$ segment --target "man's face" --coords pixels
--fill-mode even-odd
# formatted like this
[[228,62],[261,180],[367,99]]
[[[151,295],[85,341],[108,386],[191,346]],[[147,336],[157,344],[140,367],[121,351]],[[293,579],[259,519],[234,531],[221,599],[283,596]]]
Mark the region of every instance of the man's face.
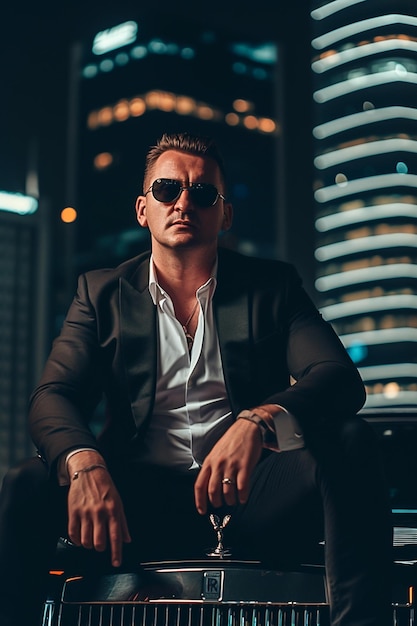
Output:
[[[208,247],[217,245],[217,239],[219,232],[230,228],[232,219],[232,206],[219,197],[212,207],[201,207],[196,204],[189,190],[183,190],[178,198],[170,203],[164,203],[155,199],[151,191],[145,195],[139,196],[136,203],[137,220],[141,226],[149,228],[151,233],[153,250],[156,246],[172,248]],[[163,153],[154,164],[146,183],[146,191],[152,185],[155,180],[161,178],[179,181],[182,187],[187,187],[193,183],[209,183],[215,186],[219,193],[224,193],[224,187],[217,163],[211,158],[198,156],[174,150],[170,150]]]

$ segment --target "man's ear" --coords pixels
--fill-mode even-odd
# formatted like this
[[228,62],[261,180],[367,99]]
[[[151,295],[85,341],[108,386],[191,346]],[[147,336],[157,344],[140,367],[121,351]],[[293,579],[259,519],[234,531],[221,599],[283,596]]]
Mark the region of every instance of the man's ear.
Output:
[[141,226],[145,228],[148,226],[146,214],[146,196],[141,195],[137,197],[135,205],[136,214],[136,218],[138,222]]
[[224,206],[224,214],[223,218],[222,229],[223,231],[227,231],[231,228],[233,219],[233,208],[231,203],[226,203],[225,201]]

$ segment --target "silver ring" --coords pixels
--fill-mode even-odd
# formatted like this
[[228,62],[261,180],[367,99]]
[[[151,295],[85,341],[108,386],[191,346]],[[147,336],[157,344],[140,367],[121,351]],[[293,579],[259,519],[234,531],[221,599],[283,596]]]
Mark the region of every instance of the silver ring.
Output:
[[227,477],[226,477],[221,480],[222,484],[225,484],[230,485],[235,484],[235,481]]

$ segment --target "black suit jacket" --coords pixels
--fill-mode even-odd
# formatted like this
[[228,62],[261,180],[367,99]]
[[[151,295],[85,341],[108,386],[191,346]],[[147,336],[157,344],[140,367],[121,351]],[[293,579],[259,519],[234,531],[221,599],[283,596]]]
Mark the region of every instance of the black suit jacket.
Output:
[[[39,385],[31,397],[29,420],[33,441],[51,468],[62,454],[77,447],[98,447],[109,460],[134,458],[152,414],[156,382],[156,310],[148,290],[149,252],[122,264],[118,268],[92,271],[80,276],[77,292],[66,318],[60,335],[55,341]],[[255,259],[219,248],[218,281],[213,303],[227,391],[233,414],[265,402],[279,403],[297,417],[304,431],[314,429],[320,421],[334,420],[355,414],[364,403],[364,388],[357,371],[330,325],[324,321],[302,288],[300,279],[292,266],[278,261]],[[104,393],[107,406],[107,423],[98,441],[89,427],[94,410]],[[290,375],[298,382],[290,386]]]

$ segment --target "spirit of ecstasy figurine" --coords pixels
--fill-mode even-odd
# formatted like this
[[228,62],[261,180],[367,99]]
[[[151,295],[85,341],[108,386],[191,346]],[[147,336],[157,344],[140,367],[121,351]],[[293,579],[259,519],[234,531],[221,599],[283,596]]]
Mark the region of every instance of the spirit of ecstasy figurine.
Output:
[[212,557],[217,557],[222,558],[231,556],[230,550],[224,548],[223,541],[223,531],[226,526],[230,520],[231,515],[225,515],[222,521],[221,521],[220,517],[214,514],[210,514],[210,520],[217,535],[217,547],[206,555]]

